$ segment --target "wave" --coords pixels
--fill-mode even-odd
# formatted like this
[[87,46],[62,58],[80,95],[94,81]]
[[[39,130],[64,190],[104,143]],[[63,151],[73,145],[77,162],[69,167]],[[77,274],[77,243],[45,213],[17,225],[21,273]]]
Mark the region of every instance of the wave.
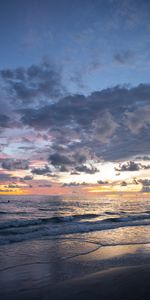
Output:
[[[15,227],[22,227],[38,225],[42,224],[55,223],[77,222],[87,219],[87,223],[88,221],[88,220],[100,217],[102,215],[98,214],[91,213],[89,214],[76,214],[65,216],[56,216],[45,218],[32,219],[24,220],[13,220],[0,223],[0,229],[10,228]],[[127,222],[132,221],[145,220],[150,219],[150,214],[148,213],[146,213],[142,215],[132,215],[125,217],[117,217],[104,218],[102,219],[104,220],[96,221],[101,223],[108,222],[106,223],[110,222],[114,223],[119,222]]]
[[66,234],[85,233],[93,231],[98,231],[116,229],[122,227],[141,226],[145,226],[150,225],[150,214],[138,215],[132,215],[125,217],[114,217],[106,218],[102,220],[98,219],[94,220],[94,219],[101,215],[93,214],[80,214],[82,215],[59,216],[55,216],[51,218],[36,219],[28,220],[15,220],[4,222],[0,224],[0,233],[1,239],[0,243],[4,244],[22,241],[34,238],[38,238],[46,236],[57,236]]
[[95,218],[99,216],[98,214],[80,214],[82,215],[78,215],[62,216],[56,216],[49,218],[43,218],[27,220],[16,220],[8,221],[1,223],[0,224],[0,229],[3,229],[15,227],[22,227],[38,225],[46,223],[59,223],[70,222],[74,220],[78,220],[90,218]]
[[132,221],[145,220],[150,219],[150,214],[146,213],[147,214],[139,215],[132,215],[125,217],[112,218],[106,219],[109,221],[111,220],[113,222],[125,222]]
[[[17,212],[13,211],[15,212],[10,211],[12,212],[8,211],[0,211],[0,216],[1,214],[10,215],[25,215],[29,214],[29,212],[23,211],[15,211]],[[30,211],[30,213],[31,213],[31,212]]]

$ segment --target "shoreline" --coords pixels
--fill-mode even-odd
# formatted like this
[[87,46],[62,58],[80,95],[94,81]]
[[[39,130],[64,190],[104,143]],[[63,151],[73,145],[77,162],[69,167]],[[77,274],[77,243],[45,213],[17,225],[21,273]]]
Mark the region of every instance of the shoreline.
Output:
[[[76,236],[76,240],[69,238],[70,239],[54,240],[45,239],[28,241],[21,243],[17,243],[0,247],[1,270],[0,271],[0,296],[1,300],[29,300],[33,299],[38,300],[92,300],[90,299],[99,300],[128,300],[133,299],[142,300],[146,300],[150,299],[149,289],[150,267],[150,244],[124,245],[119,245],[100,247],[97,248],[97,240],[94,232],[89,235],[85,235],[83,240],[78,240],[79,236]],[[123,297],[126,293],[126,298]]]

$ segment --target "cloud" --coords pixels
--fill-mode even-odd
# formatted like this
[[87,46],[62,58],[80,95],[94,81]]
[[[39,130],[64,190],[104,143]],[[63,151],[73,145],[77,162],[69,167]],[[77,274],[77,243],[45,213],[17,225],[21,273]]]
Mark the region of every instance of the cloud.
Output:
[[11,189],[7,189],[3,190],[5,189],[0,189],[0,192],[3,193],[12,192],[12,190]]
[[88,167],[85,165],[80,165],[82,166],[77,166],[75,169],[77,170],[75,171],[82,172],[89,174],[96,174],[94,173],[99,172],[99,170],[93,166],[92,165],[89,167]]
[[80,175],[80,173],[76,171],[71,171],[70,175]]
[[149,193],[150,191],[150,187],[144,186],[143,186],[141,190],[141,192],[145,192]]
[[16,180],[18,178],[13,176],[12,176],[9,174],[3,173],[1,170],[0,176],[0,180],[1,182],[5,181],[3,182],[8,181]]
[[65,165],[61,165],[59,169],[60,172],[68,172],[69,170]]
[[61,186],[64,187],[70,187],[83,186],[88,185],[88,183],[84,182],[80,183],[76,182],[71,182],[69,183],[65,183]]
[[[20,126],[24,127],[25,133],[25,138],[23,138],[18,146],[18,135],[12,134],[10,144],[7,148],[11,147],[11,142],[14,142],[13,147],[19,150],[27,150],[27,146],[32,152],[32,156],[35,159],[43,158],[47,160],[47,167],[38,168],[36,167],[32,169],[32,174],[41,175],[52,176],[52,169],[56,174],[60,172],[81,173],[94,174],[99,171],[94,166],[101,161],[130,161],[134,160],[136,156],[148,156],[150,147],[149,132],[149,105],[150,85],[142,84],[136,87],[122,86],[118,86],[99,91],[94,92],[87,96],[78,94],[61,97],[55,101],[50,101],[45,104],[35,105],[35,101],[29,101],[31,105],[27,108],[21,106],[14,100],[14,108],[18,114],[16,118],[20,121]],[[143,165],[136,162],[130,163],[129,165],[125,162],[116,168],[116,172],[125,171],[137,171],[143,169],[149,169],[149,165]],[[28,169],[28,162],[19,165],[18,160],[18,159],[2,161],[2,167],[8,170],[19,169]],[[19,75],[15,75],[10,72],[2,73],[8,82],[9,78],[24,77],[27,72],[36,74],[37,68],[29,70],[19,71]],[[39,138],[42,146],[39,149]],[[26,151],[26,158],[30,154]],[[39,75],[35,75],[34,79]],[[18,96],[15,94],[16,100]]]
[[49,156],[49,161],[50,161],[52,165],[56,166],[60,166],[69,165],[69,166],[73,164],[73,161],[71,159],[64,155],[62,155],[58,153],[55,153]]
[[126,112],[126,123],[128,127],[131,131],[134,134],[138,134],[141,129],[144,128],[148,128],[148,127],[150,124],[150,105],[146,105],[133,111],[134,112]]
[[[62,151],[60,152],[68,153],[68,157],[64,154],[59,154],[59,152],[56,152],[50,155],[48,159],[49,162],[56,168],[57,168],[57,171],[62,172],[71,172],[71,175],[79,175],[81,171],[82,172],[89,174],[93,174],[99,171],[99,170],[90,164],[91,165],[87,166],[83,163],[86,163],[91,158],[88,152],[88,151],[81,149],[81,152],[79,149],[78,154],[75,150],[74,147],[70,146],[65,149],[62,149],[60,148]],[[59,149],[59,147],[58,146],[57,149],[58,151]],[[82,154],[83,151],[85,154]]]
[[55,134],[56,131],[61,132],[65,129],[60,127],[64,126],[74,137],[75,134],[81,136],[87,134],[94,138],[103,143],[107,143],[111,138],[118,126],[111,113],[107,109],[107,104],[104,108],[104,103],[97,99],[95,105],[92,98],[85,98],[84,96],[76,95],[74,96],[69,96],[60,100],[60,101],[51,105],[45,106],[39,109],[26,109],[20,110],[22,117],[21,121],[26,125],[28,125],[37,129],[47,129],[51,130]]
[[141,179],[137,181],[140,182],[142,185],[147,187],[150,186],[150,179]]
[[108,183],[108,181],[98,180],[97,183],[101,185],[107,185]]
[[[77,153],[83,149],[87,149],[91,156],[94,152],[95,157],[104,159],[105,160],[112,160],[123,159],[137,155],[146,154],[149,150],[150,145],[148,137],[149,131],[149,111],[148,107],[149,103],[150,85],[142,84],[132,88],[125,86],[122,87],[118,86],[95,92],[88,96],[80,95],[71,95],[60,99],[59,101],[37,108],[20,109],[21,121],[25,126],[27,125],[39,131],[48,131],[53,138],[55,147],[61,148],[62,153],[67,153],[67,158],[71,151],[72,156],[71,160],[75,160],[72,152]],[[135,117],[138,113],[138,118]]]
[[143,179],[138,180],[138,182],[142,184],[142,187],[141,192],[150,192],[150,179],[146,178]]
[[7,115],[1,114],[0,115],[0,127],[5,128],[10,127],[10,119]]
[[76,153],[75,152],[74,157],[75,162],[83,164],[81,163],[85,163],[88,158],[88,154],[86,152],[86,155],[81,153]]
[[139,160],[150,161],[150,156],[137,156],[136,159]]
[[6,188],[15,189],[16,188],[20,188],[21,186],[17,184],[13,183],[15,184],[10,184],[7,186],[6,187]]
[[140,184],[139,183],[137,179],[135,178],[134,178],[132,183],[136,185]]
[[33,168],[31,172],[33,173],[31,174],[40,175],[47,175],[51,173],[51,171],[48,165],[43,166],[45,167],[39,168]]
[[120,185],[123,186],[127,186],[128,184],[124,181],[122,181]]
[[47,187],[51,187],[53,185],[49,184],[42,184],[38,185],[38,187],[47,188]]
[[34,150],[35,148],[35,146],[30,146],[32,147],[28,146],[21,146],[19,147],[18,148],[18,149],[27,151],[30,150]]
[[141,168],[141,164],[139,163],[135,163],[134,161],[131,161],[121,164],[120,163],[118,167],[115,167],[115,170],[120,172],[123,171],[139,171]]
[[24,176],[26,177],[20,178],[20,181],[28,181],[33,180],[33,176],[29,175]]
[[1,165],[3,169],[12,170],[18,170],[20,169],[25,170],[29,169],[29,165],[27,160],[10,159],[9,159],[6,159],[2,161]]
[[126,162],[118,165],[120,166],[116,167],[115,166],[115,170],[120,172],[121,171],[138,171],[142,169],[150,169],[150,165],[144,165],[140,163],[137,163],[133,161],[128,161],[130,162]]
[[110,112],[107,111],[103,113],[104,114],[100,116],[100,121],[98,122],[93,121],[93,135],[95,136],[95,140],[96,139],[103,143],[107,143],[113,135],[114,134],[116,130],[119,125],[113,119],[112,114],[111,116]]
[[56,67],[45,61],[38,65],[33,65],[27,68],[20,67],[13,70],[11,69],[5,69],[0,71],[0,75],[5,85],[6,90],[7,90],[10,97],[14,100],[18,100],[27,105],[32,101],[41,102],[46,98],[56,98],[62,94],[64,89],[63,89],[61,81],[60,70],[57,70]]
[[119,53],[114,54],[114,57],[113,57],[116,62],[120,64],[124,64],[131,63],[133,61],[134,57],[134,53],[132,51],[128,50],[124,51],[123,51]]

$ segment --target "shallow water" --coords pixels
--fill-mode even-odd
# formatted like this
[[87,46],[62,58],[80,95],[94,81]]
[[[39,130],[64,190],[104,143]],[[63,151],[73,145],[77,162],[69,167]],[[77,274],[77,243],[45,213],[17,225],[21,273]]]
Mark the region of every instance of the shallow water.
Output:
[[136,242],[141,243],[146,243],[150,242],[150,199],[142,199],[142,197],[132,198],[120,198],[122,199],[111,198],[83,199],[76,199],[74,200],[56,196],[0,196],[0,244],[5,244],[46,237],[51,238],[58,237],[63,237],[63,235],[76,234],[80,234],[101,231],[101,236],[105,235],[105,244],[110,244],[110,236],[113,244],[119,243],[120,235],[122,243],[127,244]]

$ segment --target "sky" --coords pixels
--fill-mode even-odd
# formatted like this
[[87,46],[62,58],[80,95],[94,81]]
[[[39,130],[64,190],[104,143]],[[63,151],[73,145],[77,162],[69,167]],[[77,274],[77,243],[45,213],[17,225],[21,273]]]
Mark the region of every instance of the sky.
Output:
[[0,5],[0,148],[0,194],[40,194],[93,195],[101,193],[140,192],[146,193],[150,192],[150,56],[150,1],[146,0],[46,0],[1,0]]

